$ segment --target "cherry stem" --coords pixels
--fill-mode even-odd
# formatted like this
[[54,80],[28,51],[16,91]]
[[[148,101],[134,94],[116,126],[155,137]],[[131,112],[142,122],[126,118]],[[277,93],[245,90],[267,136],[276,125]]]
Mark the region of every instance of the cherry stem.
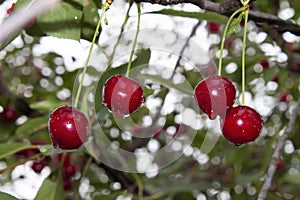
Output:
[[137,7],[138,15],[137,30],[135,36],[132,48],[130,55],[128,64],[126,74],[125,76],[128,77],[129,75],[130,70],[131,68],[132,60],[134,52],[137,42],[139,32],[140,28],[140,18],[141,14],[140,3],[136,3]]
[[84,79],[87,69],[88,65],[91,55],[93,48],[94,45],[98,34],[99,34],[99,30],[101,26],[101,24],[103,17],[104,16],[106,11],[109,9],[110,3],[106,1],[102,6],[102,9],[101,14],[98,21],[94,34],[92,41],[92,43],[89,50],[87,59],[86,60],[83,70],[79,85],[76,96],[75,100],[74,107],[77,108],[81,91],[82,89]]
[[142,181],[139,175],[137,174],[133,174],[133,175],[136,180],[138,188],[138,198],[139,200],[143,200],[143,190],[144,190]]
[[222,71],[222,67],[223,53],[224,45],[228,30],[233,19],[236,15],[245,10],[245,7],[242,7],[240,8],[233,13],[228,20],[226,24],[224,32],[222,38],[220,50],[220,56],[218,66],[218,75],[221,76]]
[[242,102],[241,102],[243,106],[245,103],[245,86],[246,82],[245,77],[246,66],[245,62],[246,58],[246,47],[247,31],[247,26],[249,10],[248,6],[246,6],[245,9],[245,17],[244,21],[245,19],[244,28],[243,40],[242,57]]
[[240,2],[242,3],[244,7],[247,6],[250,1],[251,0],[245,0],[247,1],[241,0]]

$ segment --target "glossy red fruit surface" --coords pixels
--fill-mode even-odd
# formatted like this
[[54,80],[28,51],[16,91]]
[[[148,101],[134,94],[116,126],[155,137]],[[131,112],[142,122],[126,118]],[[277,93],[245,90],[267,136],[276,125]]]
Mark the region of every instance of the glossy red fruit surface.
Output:
[[263,122],[260,115],[253,109],[247,106],[238,106],[232,108],[228,111],[224,122],[221,122],[222,126],[222,131],[225,138],[236,145],[239,145],[253,141],[258,137],[261,131],[263,126]]
[[31,167],[33,171],[37,173],[42,173],[40,172],[44,169],[45,165],[44,161],[34,161]]
[[18,115],[18,113],[17,109],[13,106],[8,106],[7,108],[6,106],[1,114],[1,118],[2,120],[7,122],[11,122],[15,121]]
[[58,108],[51,113],[48,123],[49,134],[53,144],[54,148],[69,149],[76,149],[80,147],[83,143],[87,141],[90,132],[88,120],[84,114],[78,110],[72,107],[68,106],[64,106]]
[[194,91],[194,98],[197,104],[202,111],[208,115],[210,119],[215,119],[219,115],[225,117],[227,109],[231,108],[235,100],[236,96],[236,90],[234,86],[230,80],[224,77],[220,76],[209,76],[199,83],[196,87]]
[[103,89],[103,105],[107,107],[111,111],[115,114],[119,116],[125,116],[130,114],[136,111],[142,104],[145,100],[143,90],[140,84],[134,80],[119,74],[113,76],[105,82]]

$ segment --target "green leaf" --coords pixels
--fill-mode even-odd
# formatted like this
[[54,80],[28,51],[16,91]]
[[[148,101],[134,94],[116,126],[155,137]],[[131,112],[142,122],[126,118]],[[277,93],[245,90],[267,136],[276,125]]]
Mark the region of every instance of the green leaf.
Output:
[[43,182],[42,185],[37,194],[34,200],[53,200],[64,199],[64,192],[62,183],[61,178],[51,179],[51,177],[47,177]]
[[38,27],[39,26],[40,30],[50,36],[54,36],[60,38],[65,38],[77,40],[81,39],[81,24],[83,12],[82,11],[83,7],[82,5],[82,1],[78,0],[71,1],[62,1],[60,5],[56,8],[38,17],[37,22]]
[[59,102],[56,98],[52,98],[50,95],[50,97],[42,101],[33,103],[30,106],[31,108],[37,110],[46,111],[50,111],[60,106],[60,100]]
[[5,200],[19,200],[17,198],[11,195],[6,193],[0,192],[0,199]]
[[200,20],[207,20],[213,22],[222,23],[226,23],[228,18],[224,16],[214,12],[211,12],[207,11],[203,13],[197,12],[190,12],[182,11],[171,9],[163,9],[159,11],[149,12],[149,14],[162,14],[172,16],[185,17],[192,18]]
[[83,4],[83,10],[82,25],[81,34],[83,39],[91,40],[93,37],[96,27],[96,25],[99,19],[98,9],[96,9],[101,7],[100,1],[98,0],[85,0]]
[[193,89],[190,84],[186,81],[183,83],[179,84],[175,84],[172,80],[168,80],[164,79],[160,76],[155,75],[141,74],[137,76],[139,77],[137,78],[147,79],[151,80],[156,83],[158,83],[166,87],[167,88],[171,88],[176,90],[184,94],[191,95],[193,95]]
[[237,29],[239,25],[242,20],[243,16],[243,13],[241,13],[238,17],[233,19],[229,26],[228,30],[228,34],[230,34],[234,33],[236,29]]
[[284,176],[282,180],[283,182],[293,184],[298,186],[299,188],[300,186],[300,175],[287,175],[285,176]]
[[21,126],[16,130],[16,134],[22,136],[27,136],[31,134],[39,131],[40,130],[47,128],[48,124],[48,116],[46,117],[42,117],[30,119],[27,122]]
[[4,144],[0,144],[0,159],[3,159],[18,152],[22,150],[29,149],[33,149],[37,147],[33,145],[31,145],[20,143],[6,143]]
[[154,94],[154,90],[152,89],[146,88],[148,87],[143,87],[144,95],[146,97],[150,96],[150,95]]

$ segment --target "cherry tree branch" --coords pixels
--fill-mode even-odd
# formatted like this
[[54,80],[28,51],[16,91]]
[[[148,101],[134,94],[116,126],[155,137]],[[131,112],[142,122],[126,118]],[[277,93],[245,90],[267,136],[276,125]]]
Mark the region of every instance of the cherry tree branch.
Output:
[[3,23],[0,27],[0,50],[4,48],[10,40],[20,32],[31,20],[40,15],[54,8],[59,4],[61,0],[50,0],[46,1],[42,0],[33,0],[28,4],[12,13]]
[[280,138],[276,146],[272,156],[271,161],[266,174],[265,181],[258,196],[258,200],[265,200],[267,196],[268,190],[270,189],[273,177],[276,171],[277,164],[279,160],[282,149],[285,142],[288,137],[292,132],[296,123],[296,121],[298,114],[300,110],[300,98],[292,111],[289,122],[283,134]]
[[[241,7],[240,1],[238,0],[225,0],[224,2],[218,3],[207,0],[135,0],[138,2],[146,2],[154,4],[167,5],[179,4],[186,3],[190,3],[197,6],[202,9],[205,10],[215,12],[226,16],[230,16],[234,11]],[[288,31],[296,35],[300,36],[300,26],[289,21],[284,20],[275,15],[254,10],[250,10],[249,13],[249,18],[259,24],[262,23],[275,26],[277,31],[282,33]]]

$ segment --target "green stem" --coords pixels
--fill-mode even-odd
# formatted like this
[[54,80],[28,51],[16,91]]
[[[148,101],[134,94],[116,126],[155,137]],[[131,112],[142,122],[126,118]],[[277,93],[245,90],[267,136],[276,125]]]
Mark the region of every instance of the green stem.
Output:
[[140,3],[136,3],[138,12],[138,16],[137,29],[133,44],[129,59],[128,65],[126,73],[126,77],[130,76],[129,75],[130,70],[131,68],[132,60],[134,52],[137,42],[139,32],[140,28],[140,20],[141,14]]
[[109,7],[109,4],[106,2],[105,2],[102,7],[102,11],[98,21],[98,23],[96,27],[92,41],[92,43],[89,50],[87,59],[86,60],[83,70],[81,79],[80,80],[79,86],[77,92],[75,100],[74,107],[77,108],[81,91],[82,89],[84,79],[87,69],[88,64],[90,59],[93,48],[94,45],[98,34],[99,34],[99,28],[100,30],[102,20],[105,13]]
[[139,200],[143,200],[143,191],[144,189],[143,184],[141,180],[139,175],[137,174],[133,174],[133,175],[135,178],[137,183],[138,189],[138,198]]
[[245,76],[245,70],[246,72],[245,67],[246,69],[245,62],[246,46],[247,33],[247,29],[248,15],[249,12],[248,8],[246,8],[245,13],[245,18],[244,29],[243,40],[242,57],[242,105],[246,104],[245,103],[245,81],[246,83]]
[[245,0],[247,1],[242,0],[240,1],[243,5],[244,6],[249,5],[247,4],[251,1],[249,0]]
[[221,76],[222,71],[222,67],[223,53],[224,45],[228,30],[231,23],[234,17],[241,12],[245,10],[245,7],[242,7],[240,8],[233,13],[228,20],[226,24],[224,32],[222,38],[220,50],[220,55],[218,67],[218,75]]

